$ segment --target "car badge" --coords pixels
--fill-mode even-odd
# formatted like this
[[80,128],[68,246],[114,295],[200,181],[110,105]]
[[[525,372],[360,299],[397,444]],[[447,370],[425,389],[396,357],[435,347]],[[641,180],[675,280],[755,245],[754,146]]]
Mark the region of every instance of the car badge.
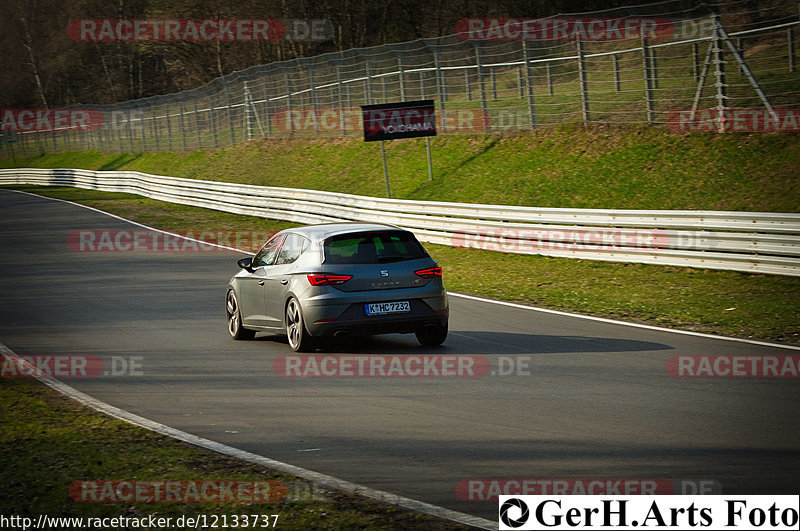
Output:
[[383,277],[388,277],[389,275],[389,271],[387,270],[381,270],[380,272],[380,276]]

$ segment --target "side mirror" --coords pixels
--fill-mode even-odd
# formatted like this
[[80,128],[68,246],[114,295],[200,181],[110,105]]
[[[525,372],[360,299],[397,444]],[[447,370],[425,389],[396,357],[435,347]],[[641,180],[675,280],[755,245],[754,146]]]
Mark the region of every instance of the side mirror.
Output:
[[254,271],[251,266],[252,264],[252,257],[247,257],[241,259],[237,261],[238,266],[241,268],[246,270],[251,273]]

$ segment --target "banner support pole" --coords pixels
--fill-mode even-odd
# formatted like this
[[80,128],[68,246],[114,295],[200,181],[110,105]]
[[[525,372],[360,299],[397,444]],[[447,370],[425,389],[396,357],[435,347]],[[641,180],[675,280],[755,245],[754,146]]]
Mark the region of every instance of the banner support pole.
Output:
[[433,181],[432,161],[431,150],[431,141],[429,136],[426,136],[426,145],[427,157],[428,169],[429,181]]
[[386,158],[385,145],[385,141],[381,139],[380,143],[382,160],[384,177],[385,181],[386,191],[387,198],[391,198],[388,174],[387,162]]

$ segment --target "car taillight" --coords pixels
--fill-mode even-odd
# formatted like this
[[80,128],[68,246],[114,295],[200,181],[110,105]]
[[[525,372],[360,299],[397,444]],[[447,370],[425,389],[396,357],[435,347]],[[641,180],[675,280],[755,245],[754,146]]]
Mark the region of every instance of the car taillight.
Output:
[[428,278],[441,277],[442,275],[442,268],[438,266],[432,267],[415,271],[415,274],[419,276],[424,278]]
[[307,276],[309,283],[313,286],[336,285],[344,283],[353,278],[352,275],[321,274],[308,274]]

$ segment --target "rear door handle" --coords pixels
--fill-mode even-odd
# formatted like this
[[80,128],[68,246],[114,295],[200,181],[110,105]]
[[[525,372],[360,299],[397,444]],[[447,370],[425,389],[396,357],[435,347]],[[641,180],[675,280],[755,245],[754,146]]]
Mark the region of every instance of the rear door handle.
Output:
[[281,284],[285,285],[288,284],[288,280],[286,279],[282,279],[281,282]]
[[264,280],[259,280],[258,283],[261,286],[263,286],[265,282]]

